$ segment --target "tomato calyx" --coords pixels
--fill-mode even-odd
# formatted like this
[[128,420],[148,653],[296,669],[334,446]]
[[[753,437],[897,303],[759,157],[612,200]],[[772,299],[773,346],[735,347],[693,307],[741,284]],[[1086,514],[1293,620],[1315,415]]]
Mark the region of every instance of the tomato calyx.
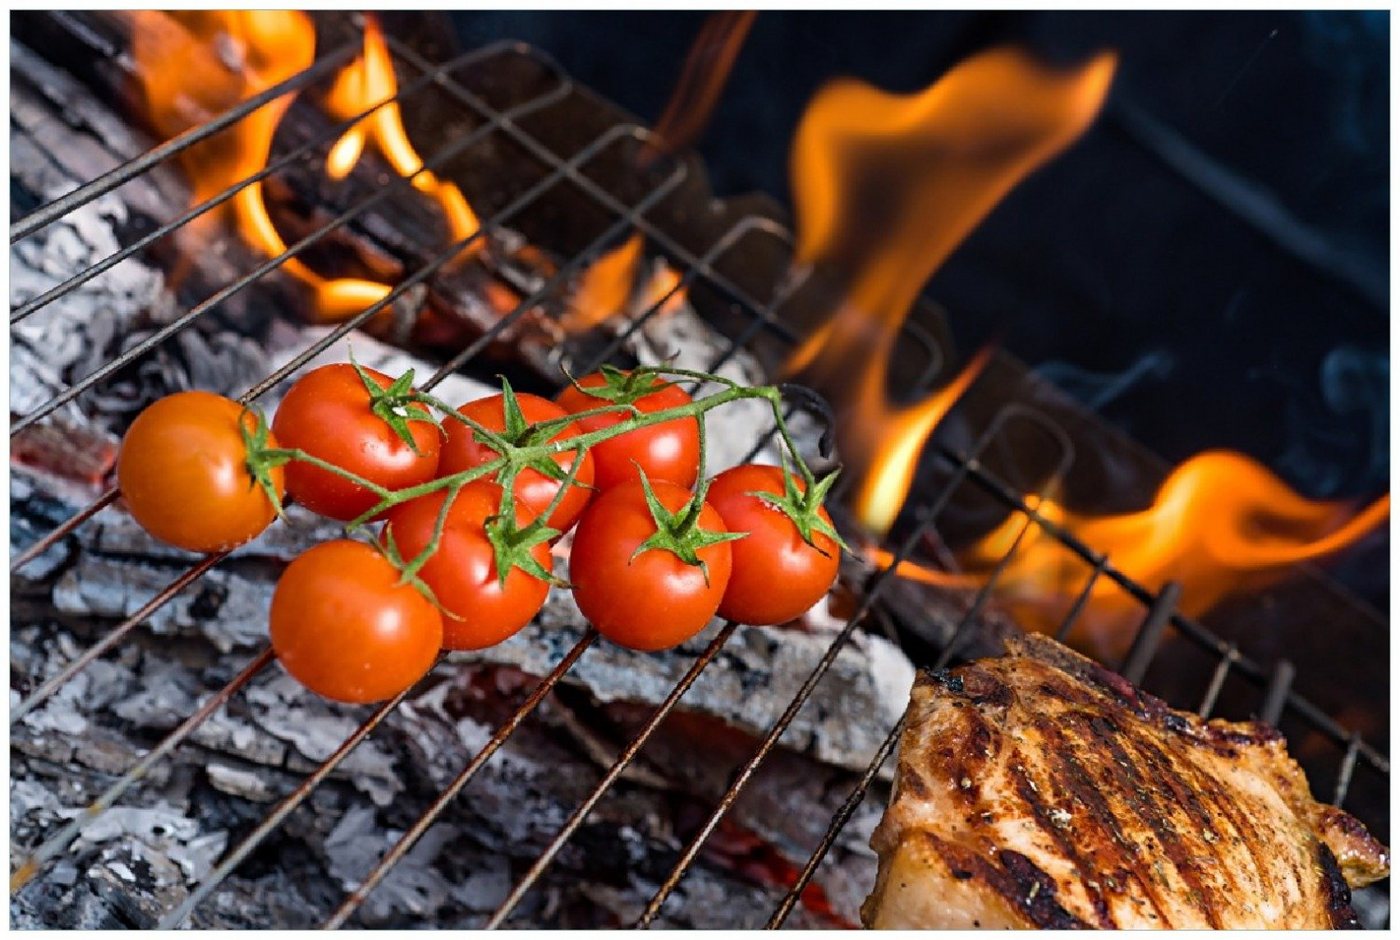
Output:
[[[640,399],[676,384],[670,381],[657,381],[662,374],[656,368],[640,367],[634,370],[623,370],[605,362],[598,370],[604,381],[602,385],[583,386],[566,370],[565,374],[573,387],[583,394],[609,404],[631,406]],[[638,409],[630,408],[630,412],[636,414]]]
[[490,517],[484,523],[485,534],[493,549],[498,582],[503,588],[510,572],[517,568],[538,579],[557,587],[569,587],[568,583],[556,576],[533,557],[533,550],[537,545],[548,542],[560,534],[557,530],[546,525],[542,518],[533,521],[522,528],[518,528],[514,520],[503,514]]
[[638,465],[638,472],[646,503],[657,531],[641,543],[630,556],[629,563],[645,551],[658,550],[670,552],[685,564],[700,568],[708,586],[709,582],[709,567],[698,555],[699,551],[713,545],[744,538],[748,533],[716,532],[702,529],[699,524],[700,511],[704,505],[705,481],[675,513],[667,509],[658,499],[644,470]]
[[583,458],[582,450],[577,455],[568,472],[553,458],[544,452],[522,457],[520,451],[537,448],[559,433],[560,428],[576,420],[574,415],[534,424],[527,421],[512,386],[504,376],[499,376],[502,384],[502,403],[504,430],[498,434],[483,434],[481,429],[474,431],[482,445],[495,452],[506,462],[499,475],[500,480],[513,479],[521,470],[530,469],[554,481],[563,483],[556,495],[561,494],[569,487],[577,485],[591,490],[591,485],[577,482],[574,469]]
[[[262,488],[278,517],[283,517],[283,507],[281,497],[272,478],[271,471],[288,463],[292,458],[292,453],[270,447],[271,435],[270,425],[259,410],[246,408],[238,423],[246,455],[245,462],[249,473],[257,485]],[[249,414],[252,418],[252,428],[244,418]]]
[[432,424],[441,432],[441,424],[412,388],[415,371],[411,368],[386,387],[381,387],[358,363],[351,352],[348,359],[368,392],[371,413],[385,422],[402,441],[417,455],[421,456],[421,451],[408,425],[409,421],[419,421]]
[[784,492],[780,494],[763,491],[752,491],[746,494],[757,498],[785,515],[793,524],[804,541],[824,556],[830,556],[813,540],[813,532],[819,532],[829,538],[841,549],[851,551],[833,526],[821,517],[820,511],[840,472],[840,467],[818,480],[813,480],[804,492],[798,488],[784,456],[783,465]]

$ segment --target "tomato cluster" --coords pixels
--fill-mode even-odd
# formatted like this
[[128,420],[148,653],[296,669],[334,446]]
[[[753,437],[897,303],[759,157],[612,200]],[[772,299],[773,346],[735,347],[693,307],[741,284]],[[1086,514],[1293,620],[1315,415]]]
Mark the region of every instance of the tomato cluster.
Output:
[[152,405],[131,425],[118,460],[118,482],[129,512],[153,535],[179,547],[204,552],[228,550],[254,537],[276,518],[285,497],[350,527],[383,524],[373,544],[346,538],[317,545],[292,561],[278,582],[268,616],[272,647],[285,669],[309,688],[331,699],[359,703],[380,701],[404,691],[431,668],[441,650],[474,650],[500,643],[522,629],[541,609],[553,583],[551,546],[572,529],[568,584],[581,612],[606,638],[636,650],[660,650],[682,643],[717,615],[755,625],[780,624],[800,616],[827,593],[836,576],[841,546],[821,501],[831,483],[771,466],[744,465],[703,480],[703,410],[722,401],[698,402],[655,370],[605,370],[572,382],[554,401],[510,389],[453,408],[412,388],[412,373],[394,379],[353,362],[319,367],[294,383],[270,424],[232,401],[200,391],[175,394]]

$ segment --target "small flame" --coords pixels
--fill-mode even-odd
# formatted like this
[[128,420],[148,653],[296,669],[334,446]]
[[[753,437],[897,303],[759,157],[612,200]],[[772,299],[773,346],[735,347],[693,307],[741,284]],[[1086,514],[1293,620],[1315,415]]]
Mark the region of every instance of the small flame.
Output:
[[642,163],[648,163],[661,153],[674,154],[693,144],[698,139],[706,126],[756,16],[756,11],[730,11],[715,12],[707,19],[689,52],[676,87],[654,130],[657,145],[643,150]]
[[[1298,494],[1266,468],[1242,454],[1210,450],[1186,461],[1167,476],[1150,507],[1136,512],[1095,517],[1072,513],[1051,499],[1027,500],[1045,520],[1107,556],[1113,566],[1135,581],[1155,591],[1170,579],[1182,584],[1179,608],[1186,616],[1199,617],[1231,594],[1262,588],[1285,578],[1291,565],[1332,555],[1379,527],[1390,515],[1389,493],[1352,515],[1343,502],[1310,500]],[[1040,526],[1034,524],[997,582],[997,595],[1025,627],[1051,633],[1067,614],[1089,573],[1086,564]],[[1143,609],[1110,579],[1099,578],[1091,589],[1079,636],[1104,655],[1120,655]],[[941,572],[906,562],[895,569],[898,575],[942,587],[978,587],[1010,548],[1025,519],[1017,513],[960,556],[968,573]],[[888,553],[874,548],[866,554],[876,564],[887,568],[894,560]]]
[[[326,163],[327,174],[333,179],[340,180],[347,176],[357,163],[367,143],[372,144],[402,177],[414,176],[414,187],[437,201],[445,213],[453,242],[463,240],[477,231],[480,222],[457,186],[440,180],[429,170],[422,170],[423,162],[410,141],[403,125],[399,103],[393,99],[397,92],[397,83],[392,60],[377,20],[368,17],[362,54],[339,73],[324,102],[327,113],[339,120],[347,120],[374,105],[380,104],[374,112],[350,128],[330,150]],[[481,244],[475,241],[467,250],[475,250]]]
[[635,233],[617,247],[603,254],[584,272],[570,299],[569,308],[563,320],[566,331],[577,332],[587,330],[624,311],[632,292],[637,268],[642,258],[643,238],[640,233]]
[[[281,10],[134,12],[132,51],[153,127],[170,138],[189,129],[309,67],[314,57],[315,29],[306,13]],[[193,184],[192,204],[200,203],[261,170],[267,163],[277,125],[294,99],[290,93],[266,104],[223,132],[182,151],[181,160]],[[320,314],[341,319],[382,299],[390,288],[380,283],[353,278],[324,279],[296,258],[287,259],[282,268],[314,288]],[[269,217],[260,180],[242,189],[231,201],[237,227],[242,236],[269,256],[281,255],[287,246]]]
[[986,367],[994,348],[988,345],[980,351],[953,380],[918,404],[886,417],[878,432],[888,440],[885,445],[871,447],[873,455],[861,480],[854,504],[857,516],[872,533],[883,535],[889,531],[910,489],[923,445],[936,426]]
[[684,289],[676,289],[681,281],[681,275],[667,264],[659,263],[648,278],[638,285],[638,273],[643,261],[644,238],[639,231],[615,248],[603,254],[585,270],[568,301],[568,308],[561,322],[566,331],[573,333],[586,331],[613,317],[632,311],[645,310],[658,304],[663,314],[675,311],[684,301]]
[[995,49],[964,61],[923,92],[909,96],[891,95],[851,79],[828,84],[807,108],[793,143],[791,171],[799,225],[797,263],[820,270],[835,286],[839,299],[832,316],[796,350],[786,367],[832,395],[839,410],[847,413],[842,453],[863,483],[859,518],[878,534],[886,531],[904,500],[924,442],[990,355],[984,350],[954,383],[913,407],[895,407],[887,399],[888,369],[899,331],[920,290],[952,251],[1014,185],[1077,138],[1097,114],[1109,88],[1117,59],[1104,53],[1076,70],[1051,70],[1013,49]]

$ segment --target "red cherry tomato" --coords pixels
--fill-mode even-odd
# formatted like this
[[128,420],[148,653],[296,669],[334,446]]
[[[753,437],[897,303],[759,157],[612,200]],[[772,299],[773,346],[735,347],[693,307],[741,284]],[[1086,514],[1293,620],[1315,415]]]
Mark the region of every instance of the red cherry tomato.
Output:
[[[448,418],[443,423],[447,433],[441,452],[439,476],[447,476],[494,460],[499,454],[476,440],[476,433],[460,422]],[[586,487],[594,482],[594,464],[590,453],[585,453],[576,478],[578,485],[571,487],[547,521],[549,526],[564,533],[572,526],[588,502],[592,492]],[[514,489],[517,499],[536,515],[546,511],[562,483],[531,469],[524,469],[517,476]],[[503,431],[505,427],[503,395],[493,395],[459,406],[459,412],[492,431]],[[516,393],[524,419],[531,424],[567,416],[567,412],[549,400],[527,393]],[[566,472],[573,466],[574,453],[570,451],[556,455],[553,459]],[[550,440],[554,440],[582,433],[577,424],[569,424]]]
[[442,620],[436,608],[412,586],[397,584],[400,575],[393,565],[373,548],[360,542],[343,539],[322,543],[300,555],[286,568],[275,589],[269,615],[271,642],[276,655],[288,672],[312,691],[332,700],[353,703],[368,703],[390,698],[412,685],[432,667],[442,643]]
[[[721,616],[751,625],[775,625],[795,619],[815,605],[834,583],[839,565],[840,548],[829,536],[817,531],[812,532],[816,548],[804,541],[792,521],[780,511],[750,492],[784,493],[783,470],[774,466],[740,465],[715,476],[706,492],[706,500],[718,511],[728,531],[748,533],[747,537],[732,542],[733,570],[719,610]],[[824,508],[818,513],[830,525],[831,519]],[[802,479],[794,479],[799,490],[806,491]]]
[[[369,392],[352,365],[340,363],[324,366],[307,373],[292,386],[277,411],[272,428],[284,447],[299,449],[389,489],[401,489],[432,480],[437,472],[442,433],[429,421],[410,420],[406,424],[418,448],[417,454],[382,418],[372,412]],[[288,491],[297,502],[316,512],[334,519],[351,520],[374,506],[378,499],[372,492],[330,472],[301,461],[293,461],[286,467]],[[381,389],[391,385],[392,378],[374,370],[364,370]]]
[[[638,464],[651,482],[665,481],[689,488],[696,482],[700,444],[697,422],[689,417],[634,430],[596,445],[590,450],[595,462],[595,484],[599,490],[609,489],[621,483],[639,479]],[[688,404],[693,400],[684,390],[657,377],[652,384],[659,389],[636,400],[634,404],[642,412],[653,413]],[[608,405],[606,400],[588,394],[571,385],[557,395],[555,401],[569,412],[574,414]],[[585,432],[611,427],[628,417],[624,411],[582,418],[577,422]],[[586,388],[604,387],[608,382],[601,373],[593,373],[578,380],[578,384]]]
[[[508,572],[503,586],[498,579],[493,548],[482,527],[486,519],[499,512],[501,488],[492,482],[478,481],[463,487],[451,505],[437,550],[418,573],[443,609],[443,648],[454,650],[482,649],[499,643],[518,632],[539,612],[547,597],[549,584],[517,567]],[[446,493],[436,492],[408,502],[389,510],[383,539],[391,535],[404,560],[410,560],[428,546]],[[542,542],[531,549],[532,558],[546,571],[550,570],[551,560],[548,545]],[[517,508],[517,525],[528,523],[528,511]]]
[[[250,431],[256,418],[231,400],[204,391],[187,391],[164,397],[146,408],[131,425],[123,441],[117,463],[117,481],[130,514],[148,533],[172,545],[199,553],[229,550],[259,535],[275,517],[275,508],[248,469],[246,448],[239,427],[240,417]],[[283,469],[271,469],[268,476],[280,497],[285,490]],[[269,438],[268,447],[277,447],[276,439]]]
[[[598,495],[586,510],[575,533],[570,556],[570,575],[575,599],[582,613],[604,636],[621,645],[650,652],[675,646],[700,631],[714,615],[731,576],[731,541],[704,547],[697,555],[708,567],[708,579],[699,567],[686,564],[670,551],[649,549],[633,557],[638,547],[657,531],[640,482],[623,484]],[[686,488],[660,481],[652,487],[661,504],[674,513],[693,495]],[[724,532],[722,517],[707,503],[698,517],[702,530]]]

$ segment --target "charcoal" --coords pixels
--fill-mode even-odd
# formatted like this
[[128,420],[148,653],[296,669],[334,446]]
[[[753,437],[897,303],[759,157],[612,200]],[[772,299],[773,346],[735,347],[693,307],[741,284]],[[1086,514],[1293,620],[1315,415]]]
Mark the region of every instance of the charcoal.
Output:
[[[858,632],[842,650],[813,696],[781,739],[787,747],[812,754],[820,761],[851,769],[863,769],[889,729],[903,713],[915,672],[901,652],[882,638]],[[830,645],[831,638],[792,630],[740,626],[683,699],[681,708],[713,715],[738,728],[761,736],[774,723]],[[722,626],[718,621],[673,650],[642,654],[602,641],[582,657],[563,681],[586,688],[596,700],[660,704]],[[553,590],[540,617],[511,639],[487,650],[452,655],[455,661],[513,665],[531,674],[542,674],[582,637],[586,624],[567,590]]]

